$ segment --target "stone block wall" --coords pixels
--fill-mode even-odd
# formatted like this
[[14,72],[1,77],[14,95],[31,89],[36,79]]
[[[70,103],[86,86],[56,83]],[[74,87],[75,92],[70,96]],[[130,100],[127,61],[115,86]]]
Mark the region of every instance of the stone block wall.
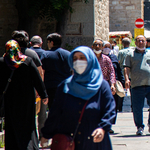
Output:
[[66,22],[66,23],[63,30],[64,30],[63,41],[62,47],[66,48],[67,49],[71,50],[76,47],[82,45],[91,46],[93,41],[94,35],[94,19],[93,4],[93,0],[89,0],[89,3],[85,4],[82,0],[73,0],[72,4],[71,4],[73,9],[73,13],[70,13],[69,11],[68,16]]
[[[91,0],[86,4],[81,0],[72,0],[73,13],[68,13],[66,19],[62,25],[60,34],[63,36],[63,40],[62,47],[71,50],[76,47],[80,45],[85,45],[91,47],[94,39],[96,38],[100,38],[104,40],[108,40],[109,26],[109,0]],[[18,29],[19,18],[18,17],[18,12],[16,8],[16,0],[0,0],[0,55],[1,57],[4,52],[5,48],[5,43],[9,40],[11,39],[11,34],[13,31]],[[25,30],[29,33],[30,38],[34,35],[39,35],[42,37],[43,41],[43,48],[47,50],[47,43],[46,38],[49,33],[56,32],[56,22],[51,22],[44,19],[37,19],[33,18],[32,21],[29,26],[30,26],[29,30]]]
[[109,30],[109,0],[88,0],[90,1],[86,4],[81,0],[74,0],[72,4],[74,11],[73,13],[69,14],[67,19],[65,29],[64,27],[65,32],[63,38],[63,47],[65,47],[74,48],[81,45],[85,45],[91,47],[94,39],[96,38],[100,38],[104,40],[108,40]]
[[55,32],[56,32],[56,21],[47,21],[46,19],[34,18],[31,25],[30,31],[28,31],[30,40],[32,36],[37,35],[41,36],[41,37],[43,41],[43,43],[42,48],[46,50],[48,50],[47,43],[47,39],[46,39],[48,34]]
[[[5,51],[5,44],[7,41],[11,39],[11,34],[13,31],[18,29],[18,24],[19,20],[18,16],[18,12],[16,8],[16,0],[0,0],[0,56],[2,56]],[[36,18],[38,19],[33,18],[30,28],[30,30],[26,32],[30,33],[29,34],[30,39],[33,35],[39,35],[42,37],[43,41],[43,48],[46,49],[47,49],[47,42],[46,38],[48,34],[56,31],[56,21],[47,21],[46,19],[42,19]]]
[[144,4],[143,0],[110,0],[109,3],[109,13],[110,13],[109,17],[109,21],[110,31],[129,31],[133,34],[131,35],[134,36],[134,28],[136,28],[135,25],[135,20],[138,18],[142,18],[143,20],[144,15],[144,11],[143,6],[144,8],[143,2]]
[[12,31],[16,29],[18,25],[18,14],[16,9],[15,6],[16,1],[14,0],[0,0],[0,56],[4,53],[5,49],[5,44],[7,41],[11,39],[11,35]]
[[103,40],[108,40],[109,38],[109,0],[93,0],[95,1],[94,6],[94,14],[95,12],[94,17],[95,15],[94,20],[94,34],[95,38],[101,38]]

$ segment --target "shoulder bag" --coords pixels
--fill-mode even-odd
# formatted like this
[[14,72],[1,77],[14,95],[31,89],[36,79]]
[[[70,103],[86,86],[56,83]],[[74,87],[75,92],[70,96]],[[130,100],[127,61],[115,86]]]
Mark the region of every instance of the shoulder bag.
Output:
[[53,136],[51,147],[51,150],[74,150],[75,148],[75,144],[74,140],[79,126],[81,122],[82,117],[85,109],[88,102],[87,100],[86,103],[84,105],[79,119],[78,122],[76,129],[73,135],[73,137],[63,134],[57,134]]
[[122,84],[119,80],[116,80],[115,89],[116,87],[116,94],[120,97],[124,97],[125,95],[125,91]]

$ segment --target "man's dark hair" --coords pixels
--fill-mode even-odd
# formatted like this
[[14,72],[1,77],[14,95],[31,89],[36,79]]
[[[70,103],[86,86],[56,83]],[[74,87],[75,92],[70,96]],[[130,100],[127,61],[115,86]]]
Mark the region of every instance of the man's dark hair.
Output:
[[135,39],[136,42],[138,40],[136,39],[140,36],[142,36],[146,39],[147,38],[143,35],[138,35]]
[[146,40],[148,42],[150,42],[150,37],[147,37]]
[[93,46],[95,42],[96,41],[98,40],[101,41],[103,46],[104,46],[104,41],[101,39],[95,39],[93,42]]
[[116,40],[114,38],[113,43],[117,44]]
[[129,38],[128,37],[124,37],[126,38],[123,38],[122,43],[125,45],[130,45],[131,42]]
[[23,30],[18,31],[18,30],[14,31],[13,31],[12,35],[12,39],[16,40],[18,42],[21,48],[22,47],[27,47],[29,43],[29,36],[27,32]]
[[42,38],[40,36],[36,35],[37,36],[33,36],[30,40],[30,42],[34,45],[38,45],[42,43]]
[[62,38],[60,34],[56,33],[51,33],[53,34],[49,34],[47,37],[47,40],[51,41],[49,42],[53,41],[53,46],[56,47],[60,47],[62,42]]

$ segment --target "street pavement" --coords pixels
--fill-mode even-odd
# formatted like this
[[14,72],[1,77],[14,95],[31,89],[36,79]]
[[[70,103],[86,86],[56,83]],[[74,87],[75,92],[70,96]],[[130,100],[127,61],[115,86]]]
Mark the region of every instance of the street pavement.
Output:
[[144,128],[145,135],[141,136],[137,136],[136,133],[137,130],[134,124],[133,117],[133,115],[131,111],[131,107],[130,97],[125,97],[123,105],[123,112],[119,112],[117,116],[117,120],[115,125],[113,125],[112,129],[114,130],[114,134],[112,134],[110,135],[112,143],[113,149],[114,150],[150,150],[150,134],[148,131],[147,123],[148,115],[148,107],[147,102],[145,99],[145,103],[143,111],[143,119],[145,126],[145,130]]
[[[145,103],[143,111],[143,119],[145,126],[145,130],[144,128],[145,134],[146,135],[141,136],[137,136],[136,133],[137,130],[134,124],[133,117],[133,115],[131,111],[131,107],[130,97],[125,97],[123,105],[123,110],[122,112],[118,112],[116,124],[112,126],[113,131],[114,129],[114,134],[111,134],[110,136],[112,143],[113,150],[150,150],[150,134],[148,131],[147,123],[148,115],[148,110],[149,108],[147,104],[147,102],[145,99]],[[0,148],[0,150],[4,150],[4,148]],[[42,150],[46,150],[48,149],[44,149]]]

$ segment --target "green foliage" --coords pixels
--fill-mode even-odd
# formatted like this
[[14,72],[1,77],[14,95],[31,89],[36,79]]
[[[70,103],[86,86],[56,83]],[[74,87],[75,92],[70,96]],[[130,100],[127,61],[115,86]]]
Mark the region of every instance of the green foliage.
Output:
[[70,50],[68,51],[72,51],[73,50],[73,46],[72,46],[67,43],[65,45],[65,49]]
[[135,47],[136,47],[135,43],[135,39],[133,37],[131,40],[130,46]]
[[2,138],[0,141],[0,148],[3,148],[5,146],[4,139],[4,135],[3,133]]
[[[29,3],[29,8],[28,15],[32,17],[38,17],[36,16],[43,18],[48,18],[46,19],[51,20],[55,19],[59,21],[61,18],[63,13],[68,10],[72,13],[73,11],[72,7],[70,5],[71,0],[30,0],[28,1]],[[84,0],[85,3],[89,2],[87,1],[89,0]]]

